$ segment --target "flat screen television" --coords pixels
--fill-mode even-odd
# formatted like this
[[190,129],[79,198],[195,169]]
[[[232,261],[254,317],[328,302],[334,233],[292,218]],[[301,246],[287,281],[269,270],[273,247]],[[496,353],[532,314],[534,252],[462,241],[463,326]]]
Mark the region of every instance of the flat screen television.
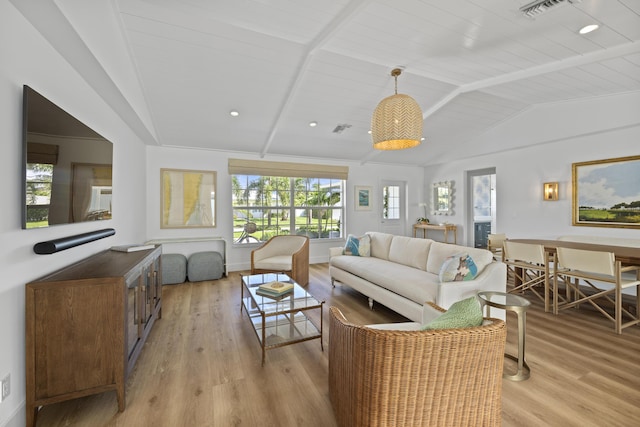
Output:
[[34,90],[25,84],[23,90],[23,177],[22,182],[23,203],[22,228],[26,229],[81,222],[107,220],[112,218],[112,176],[113,144]]

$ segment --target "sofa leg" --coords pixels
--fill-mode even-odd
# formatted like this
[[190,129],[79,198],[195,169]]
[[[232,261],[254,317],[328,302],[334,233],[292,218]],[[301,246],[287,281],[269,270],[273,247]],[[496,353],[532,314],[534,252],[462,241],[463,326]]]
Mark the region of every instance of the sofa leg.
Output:
[[370,310],[373,310],[374,300],[371,298],[369,298],[368,301]]

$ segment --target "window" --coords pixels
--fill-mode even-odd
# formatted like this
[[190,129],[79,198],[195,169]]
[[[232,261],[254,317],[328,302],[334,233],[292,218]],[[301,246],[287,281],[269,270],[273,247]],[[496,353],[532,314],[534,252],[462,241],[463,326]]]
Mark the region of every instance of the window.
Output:
[[48,224],[49,208],[50,204],[52,187],[53,165],[42,163],[27,163],[26,168],[26,218],[27,228],[33,228]]
[[274,236],[290,234],[305,235],[312,239],[340,238],[342,234],[344,180],[335,178],[309,178],[232,174],[233,235],[235,243],[239,244],[265,241]]
[[382,214],[384,219],[400,219],[400,187],[396,185],[384,185],[383,188],[383,210]]

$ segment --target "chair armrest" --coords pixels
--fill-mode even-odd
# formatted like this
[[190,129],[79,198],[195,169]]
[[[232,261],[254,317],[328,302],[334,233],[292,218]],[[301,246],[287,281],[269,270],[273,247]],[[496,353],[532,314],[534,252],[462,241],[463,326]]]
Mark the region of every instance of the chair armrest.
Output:
[[337,307],[329,307],[330,326],[329,341],[329,395],[337,420],[350,420],[356,408],[356,387],[358,386],[355,376],[357,372],[357,366],[355,362],[355,349],[356,335],[361,328],[349,322]]
[[626,266],[621,268],[620,271],[624,273],[625,272],[637,271],[636,272],[640,271],[640,266],[637,266],[634,265],[630,266]]
[[292,274],[293,278],[299,285],[304,286],[308,284],[309,278],[309,239],[307,238],[305,242],[301,248],[296,252],[292,256]]
[[446,311],[446,310],[439,306],[431,302],[426,302],[423,304],[423,308],[422,319],[421,324],[424,325],[430,322],[440,315]]

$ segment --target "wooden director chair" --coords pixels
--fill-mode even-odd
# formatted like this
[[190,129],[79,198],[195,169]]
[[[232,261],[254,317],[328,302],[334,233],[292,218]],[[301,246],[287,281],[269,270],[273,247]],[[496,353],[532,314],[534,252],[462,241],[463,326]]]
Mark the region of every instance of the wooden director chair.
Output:
[[487,243],[488,241],[487,249],[493,253],[494,257],[497,261],[501,261],[503,257],[503,246],[506,239],[506,233],[495,233],[487,235]]
[[[597,251],[573,249],[558,247],[557,252],[559,265],[562,269],[554,278],[554,314],[558,314],[558,310],[577,306],[582,303],[588,302],[598,311],[608,319],[614,322],[616,333],[621,334],[624,328],[640,323],[638,312],[640,308],[640,266],[627,266],[623,267],[620,261],[616,261],[614,253]],[[634,287],[636,292],[635,298],[636,310],[635,315],[622,306],[622,289]],[[565,282],[567,299],[560,302],[557,290],[559,277]],[[635,277],[631,278],[623,277],[623,273],[635,272]],[[613,316],[605,308],[609,306],[613,306]],[[604,290],[603,284],[613,285]],[[623,317],[631,319],[623,323]]]
[[512,242],[507,239],[504,243],[503,261],[507,266],[508,272],[513,278],[513,288],[507,291],[510,293],[523,293],[528,290],[538,297],[545,305],[545,312],[549,311],[549,297],[550,275],[554,274],[550,264],[550,260],[544,249],[544,245]]

